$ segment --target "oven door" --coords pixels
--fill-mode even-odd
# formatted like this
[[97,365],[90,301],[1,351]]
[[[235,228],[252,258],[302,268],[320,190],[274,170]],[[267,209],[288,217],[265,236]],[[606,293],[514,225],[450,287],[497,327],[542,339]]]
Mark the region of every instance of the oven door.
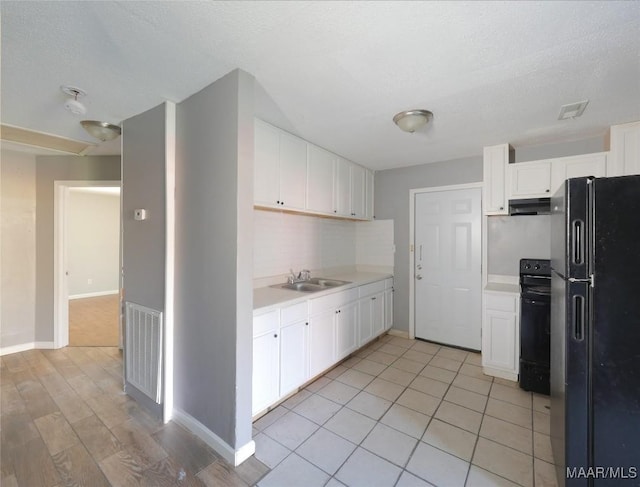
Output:
[[520,358],[525,361],[534,363],[548,367],[550,362],[550,300],[549,289],[544,292],[537,292],[534,290],[523,292],[521,298],[521,312],[520,341],[521,345]]

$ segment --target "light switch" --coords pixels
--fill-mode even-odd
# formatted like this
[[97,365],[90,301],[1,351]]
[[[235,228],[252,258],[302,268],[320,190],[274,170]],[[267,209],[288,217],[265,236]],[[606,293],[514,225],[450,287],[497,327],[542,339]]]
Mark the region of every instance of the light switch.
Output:
[[138,221],[146,220],[147,216],[146,211],[145,209],[135,209],[134,212],[134,218],[137,222]]

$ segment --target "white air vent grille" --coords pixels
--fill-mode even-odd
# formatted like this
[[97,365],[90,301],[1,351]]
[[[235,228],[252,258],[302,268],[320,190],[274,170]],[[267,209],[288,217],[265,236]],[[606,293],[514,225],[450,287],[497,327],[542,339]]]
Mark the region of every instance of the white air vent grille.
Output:
[[561,106],[561,109],[557,120],[573,119],[581,116],[589,102],[589,100],[585,100],[580,102],[569,104]]
[[125,369],[125,380],[157,403],[161,404],[162,372],[162,312],[129,302],[126,302]]

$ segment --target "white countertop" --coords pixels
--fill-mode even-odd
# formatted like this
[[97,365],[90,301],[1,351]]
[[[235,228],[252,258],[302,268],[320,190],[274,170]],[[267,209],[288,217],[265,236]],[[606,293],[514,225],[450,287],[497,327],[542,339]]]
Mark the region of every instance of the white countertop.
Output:
[[304,301],[366,284],[393,277],[391,274],[370,272],[359,272],[338,273],[329,273],[318,276],[314,275],[313,277],[320,277],[346,281],[351,283],[345,285],[328,289],[324,291],[310,293],[272,287],[263,287],[254,289],[253,301],[254,305],[254,314],[256,311],[265,312],[275,308],[296,304]]
[[520,288],[519,284],[508,283],[500,282],[488,282],[484,289],[486,291],[498,292],[511,293],[520,294]]

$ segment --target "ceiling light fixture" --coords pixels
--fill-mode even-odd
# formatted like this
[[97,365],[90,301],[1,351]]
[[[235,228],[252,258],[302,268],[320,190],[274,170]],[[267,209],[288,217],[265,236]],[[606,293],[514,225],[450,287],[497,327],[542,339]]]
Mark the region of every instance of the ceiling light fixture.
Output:
[[66,100],[64,104],[65,108],[75,115],[81,115],[86,113],[86,107],[77,99],[83,97],[86,95],[85,91],[79,88],[71,86],[64,85],[60,87],[63,92],[71,97]]
[[416,109],[414,110],[409,110],[400,112],[393,117],[393,121],[397,124],[400,129],[406,132],[412,133],[424,126],[433,118],[433,113],[427,110]]
[[121,135],[121,129],[119,126],[104,122],[92,120],[84,120],[80,122],[84,129],[91,135],[103,141],[108,141],[116,139],[117,137]]
[[589,100],[583,100],[583,101],[565,105],[561,106],[561,109],[558,118],[558,120],[574,119],[580,117],[583,113],[585,109],[589,102]]

